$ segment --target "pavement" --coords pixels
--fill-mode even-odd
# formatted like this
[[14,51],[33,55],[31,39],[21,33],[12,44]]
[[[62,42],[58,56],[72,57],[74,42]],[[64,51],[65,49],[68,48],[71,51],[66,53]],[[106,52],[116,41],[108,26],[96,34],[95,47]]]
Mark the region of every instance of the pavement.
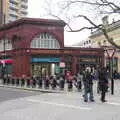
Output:
[[47,93],[39,95],[24,97],[3,102],[0,105],[0,119],[3,120],[48,120],[74,120],[72,119],[79,120],[81,119],[86,120],[120,120],[120,113],[119,115],[120,107],[120,97],[113,97],[107,96],[107,98],[109,102],[103,103],[99,100],[99,96],[95,95],[95,102],[90,102],[86,103],[83,101],[82,94],[77,92],[67,92],[66,94],[52,93]]
[[13,89],[4,87],[0,87],[0,103],[7,101],[8,101],[12,100],[26,97],[31,96],[39,95],[44,94],[42,92],[30,91],[18,89]]
[[[67,83],[65,86],[65,90],[61,92],[58,87],[55,91],[50,88],[48,93],[38,95],[36,94],[32,96],[28,96],[15,99],[14,99],[0,103],[0,116],[1,120],[41,120],[74,120],[72,119],[79,120],[81,119],[86,120],[120,120],[120,113],[119,115],[120,109],[120,82],[119,80],[115,80],[115,85],[114,96],[113,94],[112,96],[110,91],[107,93],[106,98],[109,101],[103,104],[100,100],[100,94],[97,94],[96,89],[97,83],[98,82],[94,81],[94,92],[95,102],[90,102],[84,103],[82,95],[83,95],[83,91],[78,93],[75,87],[72,89],[74,90],[69,92],[67,89]],[[18,91],[18,90],[23,92],[24,89],[28,89],[26,87],[20,88],[20,89],[14,86],[8,85],[10,86],[5,85],[1,85],[2,88],[7,89],[9,89],[6,87],[13,88],[14,88],[14,90]],[[38,91],[38,88],[29,88],[31,93],[32,90],[33,92]],[[39,90],[40,91],[47,91],[43,88]]]
[[[0,80],[0,87],[4,87],[8,88],[19,89],[33,91],[47,92],[50,93],[66,93],[70,92],[75,93],[75,92],[79,93],[75,86],[73,84],[73,89],[70,91],[68,91],[68,86],[66,82],[64,89],[65,90],[60,90],[60,89],[57,85],[57,88],[53,90],[50,85],[49,89],[45,89],[43,85],[42,88],[38,88],[37,84],[35,88],[34,88],[30,86],[31,87],[27,87],[26,83],[25,86],[21,87],[20,85],[18,86],[10,84],[8,85],[4,85],[2,84],[2,80]],[[120,80],[118,79],[116,80],[114,80],[114,95],[119,95],[120,93]],[[97,92],[97,81],[96,80],[92,82],[94,82],[93,86],[94,92],[96,94],[97,94],[96,90]],[[109,80],[109,90],[108,94],[111,94],[111,80]],[[83,90],[85,88],[82,88],[82,92]]]
[[[63,93],[74,92],[72,93],[78,92],[78,91],[74,85],[73,84],[73,89],[70,91],[68,91],[68,86],[66,82],[64,89],[65,90],[59,90],[61,89],[57,86],[58,87],[54,90],[53,90],[50,85],[49,89],[45,89],[43,85],[42,88],[38,88],[37,84],[35,88],[31,87],[33,86],[27,87],[26,83],[25,86],[21,87],[20,85],[18,86],[10,84],[8,85],[4,85],[2,84],[2,80],[0,80],[0,87],[4,87],[8,88],[19,89],[33,91],[48,92],[52,93],[50,92],[55,93],[53,92],[58,93]],[[114,80],[114,93],[115,95],[119,95],[120,93],[120,80],[118,79],[116,80]],[[97,87],[97,81],[95,80],[96,81],[92,81],[94,82],[93,87],[95,92],[94,92],[96,95]],[[109,80],[109,92],[107,93],[111,94],[111,80]],[[82,88],[82,92],[83,90],[85,88]]]

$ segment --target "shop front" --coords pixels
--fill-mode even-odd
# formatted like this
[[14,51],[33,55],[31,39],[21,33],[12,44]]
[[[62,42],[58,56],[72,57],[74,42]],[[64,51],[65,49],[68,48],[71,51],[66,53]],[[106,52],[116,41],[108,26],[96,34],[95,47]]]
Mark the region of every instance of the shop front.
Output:
[[59,66],[60,58],[51,57],[51,58],[46,57],[46,58],[32,57],[31,58],[30,62],[31,60],[31,75],[34,76],[42,76],[51,75],[55,75],[57,71],[56,69],[58,65],[59,68]]
[[[99,66],[104,66],[104,50],[101,48],[95,48],[65,47],[64,44],[64,28],[66,24],[63,21],[59,20],[48,20],[44,19],[28,18],[23,18],[13,22],[0,27],[0,53],[1,55],[5,52],[7,56],[8,55],[9,55],[11,60],[12,60],[11,72],[12,76],[16,77],[20,77],[24,76],[28,77],[35,76],[40,76],[53,75],[57,73],[65,73],[65,71],[70,71],[72,75],[74,75],[85,67],[88,66],[94,67]],[[2,37],[4,33],[3,30],[7,31],[6,32],[6,38],[5,42],[6,44],[5,50],[4,52],[1,46],[3,46],[4,41]]]
[[87,56],[83,55],[85,56],[79,56],[78,59],[78,70],[79,72],[85,70],[85,68],[89,67],[92,68],[90,69],[94,71],[95,70],[101,67],[99,66],[101,65],[100,62],[101,58],[98,56],[93,56],[95,55],[91,56]]

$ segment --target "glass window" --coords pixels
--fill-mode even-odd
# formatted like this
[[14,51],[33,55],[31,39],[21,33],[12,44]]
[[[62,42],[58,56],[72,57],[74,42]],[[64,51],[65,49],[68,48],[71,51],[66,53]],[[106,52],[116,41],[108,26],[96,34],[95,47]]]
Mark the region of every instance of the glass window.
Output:
[[32,40],[31,44],[31,48],[42,48],[55,49],[59,49],[60,47],[59,43],[58,42],[54,37],[54,36],[51,35],[47,33],[43,33],[41,34]]
[[[4,44],[4,40],[3,39],[0,40],[0,51],[3,51],[5,49],[5,50],[12,50],[12,44],[11,41],[9,40],[7,38],[5,39],[5,44]],[[5,46],[4,45],[5,45]]]

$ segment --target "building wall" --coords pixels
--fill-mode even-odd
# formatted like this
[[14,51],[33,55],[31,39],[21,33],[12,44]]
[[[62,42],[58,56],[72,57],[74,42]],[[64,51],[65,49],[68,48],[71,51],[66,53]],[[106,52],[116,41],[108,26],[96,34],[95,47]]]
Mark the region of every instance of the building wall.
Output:
[[2,24],[2,0],[0,0],[0,24]]
[[[90,38],[92,42],[92,47],[100,47],[99,44],[100,42],[102,46],[103,45],[106,45],[104,44],[109,45],[110,45],[106,40],[105,38],[104,35],[102,35],[102,34],[97,36],[93,37],[95,36],[91,37]],[[120,33],[119,35],[120,31],[120,27],[119,29],[115,29],[115,30],[108,33],[109,36],[113,38],[116,43],[120,44]],[[106,41],[106,44],[105,42]]]
[[13,67],[12,65],[13,69],[12,73],[13,71],[13,74],[11,75],[15,76],[22,77],[23,75],[30,76],[30,57],[26,55],[28,54],[23,53],[25,54],[19,54],[21,53],[17,54],[16,56],[13,56],[12,60],[13,58]]
[[[106,39],[103,34],[95,35],[93,33],[93,37],[92,35],[88,38],[90,38],[92,43],[92,47],[97,48],[101,46],[99,45],[104,46],[111,46],[111,45]],[[112,39],[113,37],[113,39],[116,43],[120,45],[120,28],[116,28],[118,29],[115,29],[109,32],[108,34]],[[119,55],[120,57],[120,52],[118,52],[117,49],[114,55],[114,57],[118,58],[118,64],[117,67],[119,73],[120,71],[120,59]]]
[[[41,23],[36,25],[37,24],[32,24],[30,21],[26,22],[26,25],[23,21],[25,20],[19,20],[19,24],[17,25],[16,26],[16,21],[11,28],[7,27],[9,28],[5,30],[6,36],[11,42],[12,44],[12,50],[11,48],[12,53],[11,56],[13,60],[13,75],[16,76],[20,76],[24,74],[27,74],[25,75],[30,76],[30,55],[27,54],[27,49],[30,49],[30,44],[33,39],[38,35],[40,35],[40,33],[45,33],[43,32],[49,33],[55,37],[58,41],[60,45],[60,48],[63,49],[64,47],[64,27],[59,25],[60,26],[54,25],[49,26],[49,21],[45,22],[42,26]],[[0,36],[1,41],[3,41],[2,37],[4,33],[1,29]],[[3,42],[0,43],[1,44],[3,44]],[[9,23],[8,26],[10,25]],[[36,23],[35,21],[34,23]],[[21,23],[22,22],[24,23]]]
[[[56,21],[56,22],[53,20],[29,19],[25,18],[27,19],[22,19],[9,24],[3,27],[0,27],[0,40],[2,40],[2,37],[4,33],[3,31],[4,27],[6,28],[5,33],[6,31],[6,37],[10,40],[11,40],[12,45],[12,49],[8,51],[6,51],[6,54],[11,56],[13,63],[12,65],[13,71],[12,75],[15,76],[20,77],[23,75],[30,76],[30,69],[31,65],[30,61],[30,57],[34,56],[38,56],[39,57],[43,56],[47,58],[49,56],[54,58],[54,57],[58,56],[61,60],[60,62],[64,62],[66,59],[68,55],[68,57],[70,56],[71,57],[71,61],[67,61],[70,63],[72,74],[76,74],[77,72],[77,66],[79,63],[78,58],[81,57],[92,57],[92,58],[96,56],[99,60],[96,64],[96,65],[99,64],[99,66],[103,66],[103,60],[104,58],[103,49],[89,48],[76,48],[64,47],[64,29],[65,23],[62,22],[64,21]],[[30,48],[30,44],[33,39],[38,35],[40,35],[40,33],[45,33],[43,32],[49,33],[55,37],[58,41],[60,45],[60,49],[43,49],[39,48],[35,49],[34,48]],[[94,61],[91,62],[89,58],[87,58],[85,64],[94,64]]]
[[[28,1],[25,2],[20,0],[11,0],[14,2],[10,2],[9,0],[1,0],[2,3],[3,1],[3,6],[1,3],[2,7],[1,5],[2,11],[2,13],[5,14],[5,20],[6,18],[5,22],[8,23],[8,22],[15,21],[17,19],[19,19],[23,17],[27,16],[27,11],[28,7],[27,3],[28,5]],[[3,24],[3,20],[2,18],[2,22]]]

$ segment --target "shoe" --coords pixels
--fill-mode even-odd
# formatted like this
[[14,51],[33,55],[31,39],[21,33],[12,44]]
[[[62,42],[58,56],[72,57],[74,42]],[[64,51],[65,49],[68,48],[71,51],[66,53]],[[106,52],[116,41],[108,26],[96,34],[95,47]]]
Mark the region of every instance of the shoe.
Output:
[[83,99],[85,96],[86,95],[82,95]]
[[103,102],[107,102],[107,100],[100,100]]
[[95,100],[90,100],[90,102],[95,102]]
[[84,100],[84,102],[89,102],[86,100]]

